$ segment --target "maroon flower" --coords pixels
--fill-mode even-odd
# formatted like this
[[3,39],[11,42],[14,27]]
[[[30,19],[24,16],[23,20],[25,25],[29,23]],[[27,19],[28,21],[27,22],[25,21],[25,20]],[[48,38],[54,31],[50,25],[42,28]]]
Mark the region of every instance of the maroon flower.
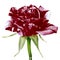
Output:
[[11,16],[11,20],[9,22],[9,26],[5,28],[7,29],[5,30],[8,30],[19,33],[20,35],[22,33],[23,36],[29,36],[37,34],[41,34],[46,35],[54,33],[56,33],[58,29],[58,27],[54,26],[54,25],[49,23],[49,21],[46,17],[46,12],[47,14],[48,10],[45,10],[41,5],[38,9],[36,6],[32,5],[28,6],[25,6],[18,9],[17,9],[14,7],[13,6],[10,10],[9,16]]

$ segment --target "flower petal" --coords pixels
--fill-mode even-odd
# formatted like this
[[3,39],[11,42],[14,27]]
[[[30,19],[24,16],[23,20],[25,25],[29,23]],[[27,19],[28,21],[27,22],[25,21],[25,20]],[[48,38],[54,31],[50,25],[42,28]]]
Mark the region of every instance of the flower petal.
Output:
[[48,10],[47,10],[41,6],[39,6],[39,10],[42,11],[50,11]]
[[12,27],[7,27],[4,29],[11,31],[12,31]]
[[40,17],[43,18],[44,17],[45,19],[45,14],[49,11],[47,10],[46,10],[41,6],[39,7],[40,13]]
[[58,27],[54,26],[50,26],[48,27],[44,30],[43,31],[39,31],[38,33],[43,35],[47,35],[55,33],[57,33]]

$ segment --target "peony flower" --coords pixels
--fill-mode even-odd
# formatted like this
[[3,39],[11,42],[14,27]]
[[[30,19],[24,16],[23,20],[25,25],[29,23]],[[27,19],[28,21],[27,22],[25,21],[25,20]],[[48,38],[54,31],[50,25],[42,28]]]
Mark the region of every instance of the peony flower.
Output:
[[[23,35],[21,37],[23,38],[20,38],[19,45],[19,52],[21,48],[20,49],[21,45],[23,47],[25,40],[26,38],[27,40],[27,44],[29,56],[29,60],[32,60],[31,45],[31,39],[32,39],[39,51],[38,42],[38,38],[37,33],[40,37],[41,38],[40,34],[43,35],[47,35],[55,33],[57,33],[58,27],[57,27],[54,25],[49,23],[49,21],[46,17],[46,12],[47,14],[48,10],[45,10],[41,5],[39,8],[34,5],[29,5],[31,6],[24,6],[18,9],[17,9],[14,7],[11,8],[9,14],[9,15],[11,18],[11,20],[9,22],[8,28],[7,26],[5,29],[13,32],[17,32],[19,35]],[[20,42],[23,40],[23,43]],[[41,52],[40,51],[40,53],[41,53]]]
[[6,27],[6,30],[8,30],[19,33],[20,34],[21,32],[23,36],[29,36],[37,34],[40,34],[37,32],[39,32],[44,35],[53,34],[51,33],[56,33],[58,28],[52,24],[50,24],[48,19],[47,19],[45,15],[48,11],[49,10],[45,10],[41,5],[38,9],[36,6],[32,5],[28,6],[25,6],[18,9],[17,9],[14,7],[13,6],[10,10],[9,16],[11,16],[11,18],[10,23],[8,27]]

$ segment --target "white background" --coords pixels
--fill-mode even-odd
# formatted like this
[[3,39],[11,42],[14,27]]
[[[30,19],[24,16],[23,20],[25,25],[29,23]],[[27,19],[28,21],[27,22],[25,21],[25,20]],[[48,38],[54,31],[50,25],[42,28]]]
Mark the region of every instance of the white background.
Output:
[[57,34],[53,34],[44,36],[42,37],[48,42],[46,43],[44,42],[39,39],[39,46],[44,57],[43,59],[34,45],[32,41],[32,48],[33,60],[60,60],[60,1],[58,0],[0,0],[0,60],[28,60],[28,55],[27,51],[26,42],[24,48],[22,49],[19,55],[17,55],[14,59],[14,54],[18,51],[18,47],[19,35],[14,36],[9,38],[3,38],[1,37],[7,35],[12,34],[12,32],[6,31],[5,32],[4,27],[7,23],[6,22],[11,19],[10,18],[8,15],[10,8],[13,7],[20,8],[21,6],[28,5],[32,4],[37,6],[37,7],[41,5],[42,6],[49,10],[50,10],[49,15],[48,17],[50,22],[57,26],[58,26],[59,29],[58,30]]

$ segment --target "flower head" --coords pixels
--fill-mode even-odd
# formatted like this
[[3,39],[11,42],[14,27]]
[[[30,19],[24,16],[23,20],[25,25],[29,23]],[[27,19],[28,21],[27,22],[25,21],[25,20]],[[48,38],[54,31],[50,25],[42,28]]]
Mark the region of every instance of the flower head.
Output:
[[9,22],[8,28],[7,26],[6,29],[7,30],[19,33],[20,35],[22,33],[23,36],[29,36],[37,34],[41,33],[40,34],[46,35],[54,33],[56,33],[58,29],[58,27],[54,26],[54,25],[49,23],[49,21],[46,17],[46,12],[47,14],[48,10],[45,10],[41,5],[39,8],[33,5],[29,5],[31,6],[24,6],[18,9],[17,9],[14,7],[11,8],[9,14],[10,17],[11,15],[11,20]]

